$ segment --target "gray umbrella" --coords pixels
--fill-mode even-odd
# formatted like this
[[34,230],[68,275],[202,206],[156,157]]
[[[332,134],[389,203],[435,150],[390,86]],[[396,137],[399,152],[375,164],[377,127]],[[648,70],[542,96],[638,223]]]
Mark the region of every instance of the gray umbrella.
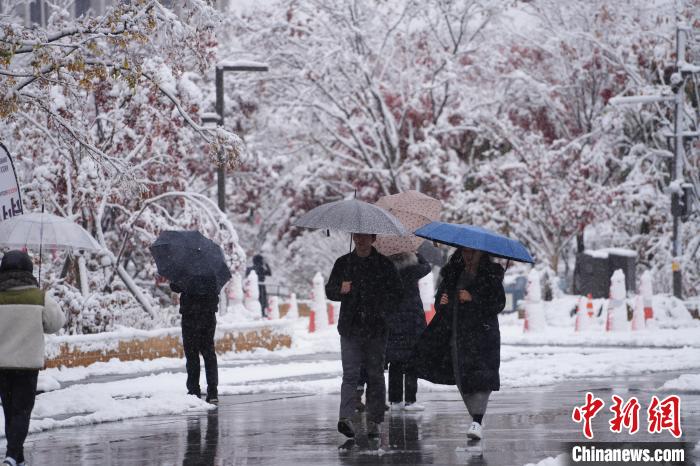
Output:
[[318,229],[332,229],[350,233],[377,234],[404,236],[410,234],[396,217],[380,207],[354,199],[331,202],[317,207],[302,216],[294,222],[294,226]]

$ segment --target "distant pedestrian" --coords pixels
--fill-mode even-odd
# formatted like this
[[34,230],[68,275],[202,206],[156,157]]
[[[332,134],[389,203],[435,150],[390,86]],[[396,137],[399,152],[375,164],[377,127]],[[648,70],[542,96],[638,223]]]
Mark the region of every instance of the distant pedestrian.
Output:
[[478,441],[483,435],[483,421],[490,393],[500,388],[499,368],[500,364],[500,333],[497,315],[505,307],[505,295],[503,285],[504,269],[493,261],[487,253],[467,248],[460,248],[452,256],[441,272],[441,279],[436,296],[436,315],[422,335],[412,360],[417,376],[435,383],[452,385],[456,384],[473,421],[468,430],[467,437]]
[[338,431],[349,437],[354,437],[355,430],[351,419],[355,412],[357,401],[357,390],[361,367],[365,368],[367,375],[366,403],[367,407],[367,432],[369,437],[375,438],[379,436],[381,423],[384,419],[386,387],[383,373],[387,331],[386,314],[399,299],[401,284],[398,273],[390,260],[377,252],[373,245],[377,235],[363,234],[353,234],[354,250],[336,260],[325,289],[327,297],[332,300],[342,302],[337,328],[341,338],[341,354],[343,370],[339,416]]
[[263,319],[266,315],[266,310],[268,306],[268,301],[265,282],[265,276],[271,276],[271,269],[264,259],[263,255],[257,254],[253,256],[253,265],[246,270],[246,277],[251,271],[255,271],[258,278],[259,297],[259,301],[261,305],[261,311]]
[[7,451],[3,466],[25,465],[23,446],[29,429],[31,413],[35,402],[38,373],[44,366],[44,333],[55,333],[65,324],[65,317],[58,303],[39,288],[38,283],[32,274],[33,265],[28,253],[21,251],[9,251],[4,255],[0,264],[0,393],[5,421],[5,434],[7,441]]
[[206,286],[199,287],[201,294],[188,293],[176,284],[171,282],[170,287],[175,293],[181,293],[180,300],[181,327],[184,352],[186,360],[187,379],[186,384],[188,394],[201,397],[200,378],[200,363],[199,354],[203,356],[207,383],[207,390],[206,401],[213,404],[218,403],[218,367],[214,340],[216,325],[216,313],[218,309],[219,297],[213,283],[209,293],[204,292]]
[[400,275],[402,286],[402,292],[398,301],[393,304],[395,310],[387,315],[389,327],[386,357],[389,369],[389,401],[391,410],[421,411],[425,408],[416,402],[417,388],[417,379],[414,373],[407,372],[409,360],[415,345],[427,325],[417,282],[431,271],[431,265],[421,256],[414,253],[402,253],[389,256]]

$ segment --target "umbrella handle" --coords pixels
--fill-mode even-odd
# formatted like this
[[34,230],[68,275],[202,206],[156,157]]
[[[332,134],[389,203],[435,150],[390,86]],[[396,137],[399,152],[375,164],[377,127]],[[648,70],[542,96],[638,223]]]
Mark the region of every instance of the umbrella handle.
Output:
[[41,288],[41,280],[42,258],[43,236],[43,219],[44,219],[43,215],[45,208],[43,201],[42,203],[42,216],[40,226],[40,243],[39,256],[40,260],[39,269],[38,280],[39,288]]

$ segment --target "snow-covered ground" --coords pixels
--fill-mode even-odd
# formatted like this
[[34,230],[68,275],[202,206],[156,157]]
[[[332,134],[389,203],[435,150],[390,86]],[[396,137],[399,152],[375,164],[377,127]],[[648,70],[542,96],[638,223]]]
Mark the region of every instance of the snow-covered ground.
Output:
[[[559,315],[554,308],[548,308],[548,326],[540,333],[523,333],[522,322],[513,314],[502,316],[501,381],[505,388],[542,386],[572,379],[604,377],[667,371],[683,371],[687,373],[664,384],[659,391],[700,391],[700,326],[697,321],[683,319],[673,326],[674,319],[665,318],[653,328],[637,332],[604,332],[602,327],[586,332],[573,332],[573,318],[568,313],[566,304],[559,303]],[[212,409],[207,403],[185,394],[184,360],[177,358],[163,358],[150,361],[140,361],[96,363],[88,367],[51,369],[40,372],[40,388],[47,391],[37,397],[31,428],[33,432],[65,426],[74,426],[146,416],[184,413]],[[219,395],[286,392],[333,394],[339,392],[342,373],[339,339],[335,327],[324,328],[312,334],[307,333],[308,320],[301,318],[293,326],[293,347],[276,351],[258,350],[248,353],[230,353],[220,356],[219,381]],[[420,380],[419,393],[455,390],[450,386],[436,385]],[[119,381],[101,376],[118,376]],[[201,386],[206,386],[203,372]]]

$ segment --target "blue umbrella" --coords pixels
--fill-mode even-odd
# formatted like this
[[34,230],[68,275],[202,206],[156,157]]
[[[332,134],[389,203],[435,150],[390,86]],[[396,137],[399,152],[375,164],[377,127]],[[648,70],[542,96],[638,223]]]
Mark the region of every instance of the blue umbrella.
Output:
[[189,294],[218,294],[225,284],[232,277],[221,247],[197,231],[163,231],[153,245],[149,248],[155,260],[160,275],[166,278],[185,292]]
[[522,262],[534,263],[533,258],[522,244],[518,241],[483,228],[469,225],[460,225],[441,222],[432,222],[415,231],[414,235],[455,247],[464,247],[484,251],[494,256]]

